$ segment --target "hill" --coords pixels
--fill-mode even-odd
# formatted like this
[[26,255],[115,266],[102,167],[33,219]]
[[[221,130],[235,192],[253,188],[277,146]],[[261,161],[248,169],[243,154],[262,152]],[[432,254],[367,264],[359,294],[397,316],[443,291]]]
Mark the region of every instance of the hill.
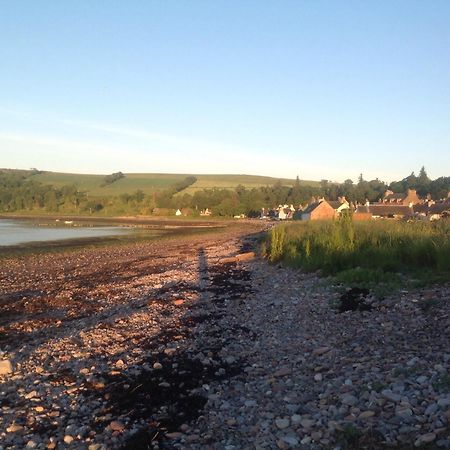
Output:
[[[74,183],[79,190],[88,193],[90,198],[94,197],[115,196],[126,193],[131,194],[137,190],[141,190],[148,195],[165,189],[189,176],[193,176],[198,180],[179,194],[193,194],[198,191],[215,188],[233,190],[240,185],[250,189],[265,186],[273,185],[279,182],[286,186],[291,186],[295,184],[295,179],[280,179],[271,177],[248,175],[196,174],[192,175],[186,174],[153,174],[125,173],[124,177],[110,184],[104,184],[105,175],[97,175],[50,172],[41,172],[32,176],[34,180],[44,184],[50,184],[57,188]],[[301,180],[300,184],[305,186],[318,187],[320,182],[305,180]]]

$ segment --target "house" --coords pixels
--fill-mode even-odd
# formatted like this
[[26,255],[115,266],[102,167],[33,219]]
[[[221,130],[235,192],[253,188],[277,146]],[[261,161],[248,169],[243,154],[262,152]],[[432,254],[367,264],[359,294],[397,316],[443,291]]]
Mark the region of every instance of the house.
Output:
[[[412,207],[399,204],[385,204],[381,203],[375,204],[370,204],[366,203],[366,205],[358,207],[355,213],[355,219],[360,220],[367,220],[368,215],[374,219],[379,218],[391,218],[398,219],[411,217],[414,215],[414,211]],[[365,216],[359,216],[360,214]]]
[[331,206],[329,202],[325,200],[322,200],[311,204],[303,211],[301,216],[302,220],[330,220],[336,217],[336,210]]
[[344,198],[346,197],[338,197],[340,198],[336,201],[326,201],[328,202],[330,206],[332,206],[336,213],[336,215],[341,215],[342,211],[349,210],[350,208],[349,202]]
[[387,204],[393,204],[406,206],[410,206],[421,203],[421,199],[418,196],[416,190],[412,189],[408,189],[407,194],[401,193],[395,193],[389,190],[386,191],[382,199],[382,203]]
[[417,217],[432,221],[441,219],[442,218],[450,217],[450,202],[446,200],[447,201],[435,202],[429,202],[425,204],[417,205],[413,207],[414,212]]

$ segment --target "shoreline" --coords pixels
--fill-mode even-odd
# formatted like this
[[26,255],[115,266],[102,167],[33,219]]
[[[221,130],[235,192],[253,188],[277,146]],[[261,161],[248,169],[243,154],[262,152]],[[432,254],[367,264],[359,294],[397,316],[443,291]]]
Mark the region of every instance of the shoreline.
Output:
[[330,306],[339,296],[328,280],[260,260],[252,253],[265,224],[229,228],[210,234],[95,249],[81,249],[73,253],[32,255],[28,258],[13,258],[0,268],[0,358],[11,363],[13,372],[4,375],[0,440],[7,449],[68,447],[87,450],[184,448],[189,449],[266,448],[292,449],[345,448],[403,449],[428,444],[440,449],[450,445],[447,431],[450,415],[448,339],[450,284],[394,293],[377,304],[372,311],[339,313]]

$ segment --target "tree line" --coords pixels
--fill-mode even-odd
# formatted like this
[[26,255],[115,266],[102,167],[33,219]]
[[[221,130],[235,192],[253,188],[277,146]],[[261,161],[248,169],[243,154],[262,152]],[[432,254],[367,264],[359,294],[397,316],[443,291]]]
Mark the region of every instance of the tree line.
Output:
[[[216,216],[232,216],[238,214],[245,214],[250,217],[259,215],[261,208],[268,208],[283,204],[298,206],[307,204],[314,198],[323,197],[333,201],[343,196],[352,203],[376,202],[381,198],[387,189],[397,192],[405,192],[409,189],[416,189],[419,195],[424,196],[429,194],[436,200],[446,197],[450,186],[450,177],[441,177],[435,180],[429,178],[423,166],[417,176],[413,173],[401,180],[387,184],[377,179],[366,181],[361,173],[356,183],[349,179],[340,184],[323,179],[318,186],[302,186],[298,177],[292,185],[288,186],[279,181],[272,185],[249,189],[241,184],[232,190],[215,188],[199,190],[192,194],[182,192],[197,181],[195,177],[189,176],[163,190],[148,194],[140,190],[115,196],[109,196],[90,198],[89,193],[80,191],[75,184],[58,187],[38,182],[33,178],[34,171],[0,171],[0,212],[19,212],[24,211],[75,214],[102,214],[109,215],[132,214],[172,214],[175,209],[183,209],[191,215],[199,214],[202,209],[210,208]],[[104,181],[107,185],[125,176],[119,172],[106,177]]]

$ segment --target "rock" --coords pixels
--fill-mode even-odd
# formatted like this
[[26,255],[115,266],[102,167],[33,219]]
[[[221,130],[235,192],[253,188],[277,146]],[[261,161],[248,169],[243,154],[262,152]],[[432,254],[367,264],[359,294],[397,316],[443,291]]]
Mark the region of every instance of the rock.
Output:
[[65,435],[63,441],[67,444],[71,444],[73,442],[74,438],[70,435]]
[[395,403],[400,402],[401,398],[401,396],[392,392],[391,390],[386,389],[381,392],[382,397],[387,400]]
[[184,435],[180,432],[169,432],[168,434],[167,432],[165,436],[170,439],[178,439],[182,437]]
[[164,350],[164,354],[168,355],[166,356],[171,356],[176,353],[176,348],[167,348]]
[[245,252],[247,253],[242,253],[237,255],[236,258],[237,261],[246,261],[251,260],[255,258],[255,253],[253,252]]
[[183,305],[185,301],[182,299],[177,299],[173,301],[173,303],[175,306],[179,306]]
[[450,397],[446,398],[442,398],[437,401],[438,406],[442,408],[445,408],[450,406]]
[[276,427],[279,429],[284,429],[289,427],[290,423],[289,419],[287,418],[277,418],[275,421]]
[[29,440],[26,445],[27,448],[36,448],[38,444],[34,441],[33,440]]
[[121,432],[125,429],[125,426],[122,422],[118,421],[112,421],[109,425],[109,426],[112,431],[116,431]]
[[422,446],[420,445],[425,444],[433,442],[436,438],[436,434],[434,433],[428,433],[418,437],[414,444],[417,447]]
[[430,416],[436,413],[438,409],[438,405],[435,403],[431,403],[425,410],[424,414],[428,416]]
[[357,404],[358,403],[358,399],[353,395],[351,394],[347,394],[343,396],[341,400],[343,404],[350,406],[353,406]]
[[275,377],[281,377],[286,376],[292,374],[292,369],[291,369],[287,367],[284,367],[279,369],[272,375]]
[[0,361],[0,375],[5,375],[9,374],[13,372],[13,369],[11,361],[8,359]]
[[161,363],[157,362],[156,361],[153,365],[153,369],[157,370],[161,370],[163,367]]
[[422,384],[426,383],[428,381],[428,377],[426,376],[419,376],[416,380],[417,383]]
[[290,446],[294,447],[298,446],[299,442],[297,438],[293,436],[284,436],[280,438],[282,439],[281,440]]
[[364,411],[359,414],[358,419],[363,420],[368,419],[374,416],[375,414],[375,412],[370,410],[366,410],[368,411]]
[[303,419],[300,421],[300,425],[305,429],[309,429],[311,428],[315,425],[315,421],[311,419]]
[[320,347],[313,350],[312,354],[315,356],[319,356],[324,354],[330,351],[330,347],[329,347],[323,346],[325,347]]
[[314,380],[317,382],[321,382],[323,378],[322,376],[323,375],[319,373],[314,375]]
[[6,431],[9,433],[16,433],[23,430],[24,427],[18,424],[13,424],[6,428]]
[[33,390],[35,391],[32,391],[25,395],[26,400],[27,399],[31,399],[36,397],[37,395],[37,391]]
[[293,425],[299,425],[302,419],[302,416],[298,415],[299,414],[295,414],[291,416],[291,421]]

